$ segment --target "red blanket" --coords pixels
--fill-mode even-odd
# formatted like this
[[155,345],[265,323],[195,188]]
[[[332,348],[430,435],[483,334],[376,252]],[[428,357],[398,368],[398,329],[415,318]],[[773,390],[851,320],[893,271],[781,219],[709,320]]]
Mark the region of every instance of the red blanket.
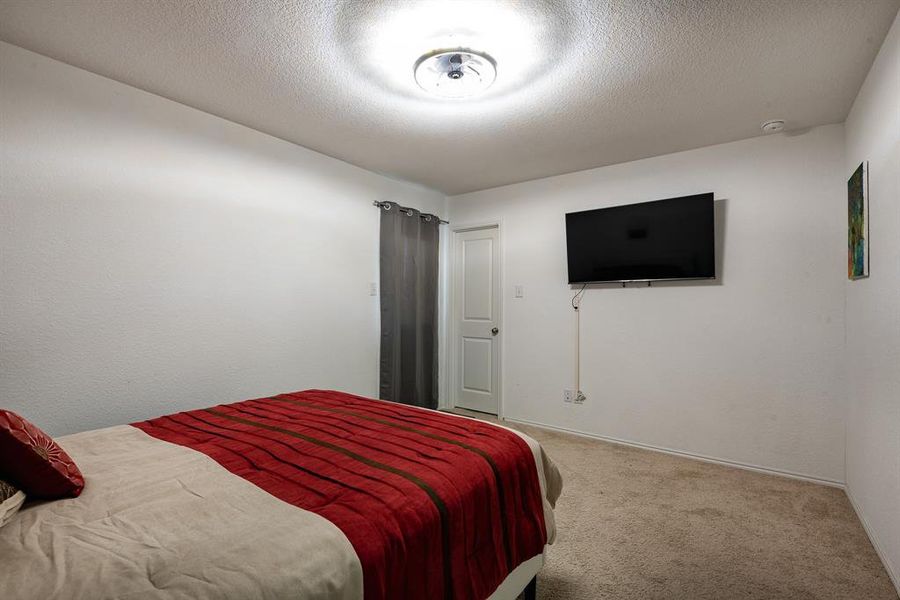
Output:
[[547,540],[541,494],[534,456],[525,441],[513,432],[481,422],[333,391],[310,390],[171,415],[133,424],[151,436],[203,452],[231,471],[286,502],[321,515],[342,530],[352,544],[363,566],[365,599],[486,599],[516,566],[541,552]]

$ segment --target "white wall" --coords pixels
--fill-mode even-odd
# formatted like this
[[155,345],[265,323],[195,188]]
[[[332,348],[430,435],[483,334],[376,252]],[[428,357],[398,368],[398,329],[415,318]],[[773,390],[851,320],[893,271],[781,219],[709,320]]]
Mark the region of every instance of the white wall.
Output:
[[[846,216],[842,124],[802,132],[758,138],[452,197],[447,201],[453,226],[496,218],[502,219],[504,413],[506,417],[838,482],[844,479],[843,289]],[[583,406],[562,403],[563,389],[574,385],[574,316],[569,302],[574,290],[567,285],[564,212],[710,191],[715,192],[721,214],[721,276],[717,284],[667,284],[625,289],[609,285],[588,289],[582,305],[582,387],[588,398]],[[524,285],[524,299],[513,299],[514,285]]]
[[843,175],[846,180],[861,161],[869,160],[870,236],[870,278],[846,282],[846,320],[848,387],[848,406],[846,444],[847,490],[896,585],[900,591],[900,19],[898,15],[854,103],[846,123],[846,160]]
[[22,413],[53,435],[121,423],[186,409],[309,387],[326,387],[377,395],[378,319],[377,298],[368,296],[367,283],[377,281],[378,212],[370,202],[386,198],[434,212],[443,211],[443,195],[400,183],[170,101],[6,44],[0,44],[0,357],[0,406]]

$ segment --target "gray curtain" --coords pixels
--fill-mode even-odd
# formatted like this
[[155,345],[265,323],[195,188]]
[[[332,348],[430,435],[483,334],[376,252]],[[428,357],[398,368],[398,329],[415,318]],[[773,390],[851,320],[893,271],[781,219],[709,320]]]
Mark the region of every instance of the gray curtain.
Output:
[[380,399],[436,409],[438,398],[438,332],[437,306],[439,219],[412,209],[406,210],[393,203],[389,203],[389,209],[381,208],[380,235],[380,298],[381,306]]

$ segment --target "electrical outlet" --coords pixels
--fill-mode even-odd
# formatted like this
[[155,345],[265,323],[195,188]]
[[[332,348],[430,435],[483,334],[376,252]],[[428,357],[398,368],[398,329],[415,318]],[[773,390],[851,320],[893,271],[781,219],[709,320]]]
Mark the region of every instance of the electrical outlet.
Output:
[[570,389],[564,389],[564,402],[568,403],[572,403],[574,399],[575,395],[574,391]]
[[377,296],[378,294],[377,288],[377,284],[374,282],[370,282],[368,286],[369,295],[372,296]]
[[584,404],[586,397],[581,390],[578,390],[575,395],[574,398],[573,402],[576,404]]

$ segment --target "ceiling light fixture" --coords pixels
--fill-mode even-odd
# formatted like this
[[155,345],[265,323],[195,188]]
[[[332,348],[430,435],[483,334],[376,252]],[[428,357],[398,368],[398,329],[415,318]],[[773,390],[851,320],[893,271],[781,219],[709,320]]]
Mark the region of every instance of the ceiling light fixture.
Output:
[[[347,48],[364,81],[391,93],[391,103],[400,97],[410,100],[413,110],[446,111],[454,114],[469,103],[458,100],[465,97],[470,102],[485,102],[485,110],[499,105],[521,91],[535,85],[550,68],[567,57],[568,30],[562,21],[569,13],[555,8],[557,3],[544,0],[522,3],[505,0],[418,0],[399,2],[352,2],[344,4],[355,8],[342,18],[348,22],[335,24],[335,30],[353,32],[353,44]],[[463,63],[470,59],[478,74],[468,73],[464,63],[462,69],[449,69],[447,65],[432,65],[438,72],[428,71],[431,62],[444,53],[459,55]],[[449,75],[442,75],[442,70],[462,72],[462,76],[448,83]],[[481,60],[481,69],[474,63]]]
[[415,62],[414,71],[415,80],[422,89],[432,94],[445,98],[464,98],[480,93],[489,88],[496,78],[496,62],[487,54],[467,49],[455,49],[430,52],[422,56]]

